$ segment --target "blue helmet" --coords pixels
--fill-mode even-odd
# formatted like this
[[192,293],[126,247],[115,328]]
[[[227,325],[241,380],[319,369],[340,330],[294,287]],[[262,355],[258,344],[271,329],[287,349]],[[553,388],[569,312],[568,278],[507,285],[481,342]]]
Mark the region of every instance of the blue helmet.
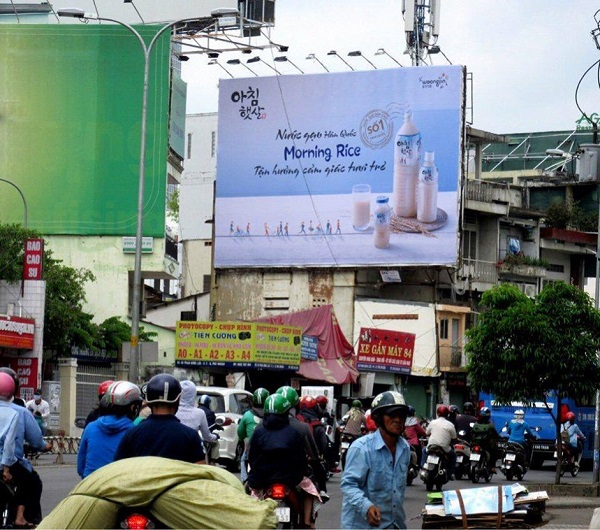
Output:
[[201,395],[199,399],[199,404],[209,407],[211,402],[211,400],[210,396],[206,395]]

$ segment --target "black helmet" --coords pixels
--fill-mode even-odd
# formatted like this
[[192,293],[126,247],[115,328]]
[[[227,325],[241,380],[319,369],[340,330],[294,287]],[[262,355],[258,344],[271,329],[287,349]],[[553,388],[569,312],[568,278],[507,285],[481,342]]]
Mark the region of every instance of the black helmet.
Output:
[[146,402],[150,404],[153,403],[174,403],[178,402],[181,392],[181,386],[175,377],[169,374],[158,374],[151,378],[146,387]]
[[469,402],[465,402],[463,405],[463,410],[465,414],[470,414],[472,415],[474,411],[474,408],[473,403]]
[[6,373],[12,377],[15,384],[15,388],[14,392],[16,396],[19,389],[19,379],[16,372],[13,369],[9,367],[0,367],[0,372]]
[[376,396],[373,400],[371,410],[371,417],[379,427],[380,417],[385,413],[389,413],[398,411],[403,412],[406,417],[408,411],[408,407],[402,394],[395,391],[386,391]]
[[414,407],[409,405],[408,408],[408,416],[410,417],[414,416],[416,411],[415,411]]
[[449,410],[450,415],[452,416],[456,416],[460,411],[458,406],[454,405],[450,405]]

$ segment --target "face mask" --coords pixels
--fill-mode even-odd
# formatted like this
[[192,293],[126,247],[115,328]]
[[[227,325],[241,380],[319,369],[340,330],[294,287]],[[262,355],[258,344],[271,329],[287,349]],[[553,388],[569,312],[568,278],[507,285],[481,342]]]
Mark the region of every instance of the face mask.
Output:
[[34,394],[34,399],[38,400],[41,399],[41,395]]

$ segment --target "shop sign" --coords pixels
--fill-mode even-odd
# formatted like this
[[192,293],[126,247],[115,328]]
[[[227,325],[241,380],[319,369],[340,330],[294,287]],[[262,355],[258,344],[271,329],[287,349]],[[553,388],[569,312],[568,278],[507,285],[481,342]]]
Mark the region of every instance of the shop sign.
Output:
[[23,275],[23,280],[42,280],[43,264],[43,260],[44,240],[40,238],[38,239],[26,239],[25,244]]
[[416,335],[412,333],[401,332],[375,328],[361,328],[358,346],[358,351],[356,368],[360,371],[367,371],[374,372],[379,371],[403,373],[410,374],[411,372]]
[[0,347],[17,349],[32,350],[34,346],[35,320],[12,316],[4,315],[0,315]]

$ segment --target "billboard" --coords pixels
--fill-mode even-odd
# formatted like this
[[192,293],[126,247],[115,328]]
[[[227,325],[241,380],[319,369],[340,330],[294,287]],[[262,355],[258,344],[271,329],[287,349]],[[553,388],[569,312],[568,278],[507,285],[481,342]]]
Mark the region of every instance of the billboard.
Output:
[[[122,26],[107,24],[62,24],[46,25],[6,24],[0,26],[0,158],[0,174],[9,177],[22,191],[27,201],[29,226],[45,234],[112,235],[133,236],[136,232],[144,61],[144,54],[136,37]],[[156,43],[151,57],[148,108],[144,227],[144,235],[164,238],[166,173],[168,146],[170,35],[166,32]],[[3,189],[0,193],[0,223],[21,223],[23,218],[23,205],[15,194]],[[136,26],[147,44],[159,29],[152,26]]]
[[430,264],[449,265],[457,262],[459,195],[463,117],[464,71],[460,66],[402,68],[370,71],[221,80],[219,94],[215,260],[215,267],[370,266]]
[[176,354],[175,365],[180,366],[219,366],[239,369],[250,368],[263,368],[285,370],[298,370],[300,366],[302,343],[302,328],[294,326],[247,322],[200,322],[178,321],[176,325]]

